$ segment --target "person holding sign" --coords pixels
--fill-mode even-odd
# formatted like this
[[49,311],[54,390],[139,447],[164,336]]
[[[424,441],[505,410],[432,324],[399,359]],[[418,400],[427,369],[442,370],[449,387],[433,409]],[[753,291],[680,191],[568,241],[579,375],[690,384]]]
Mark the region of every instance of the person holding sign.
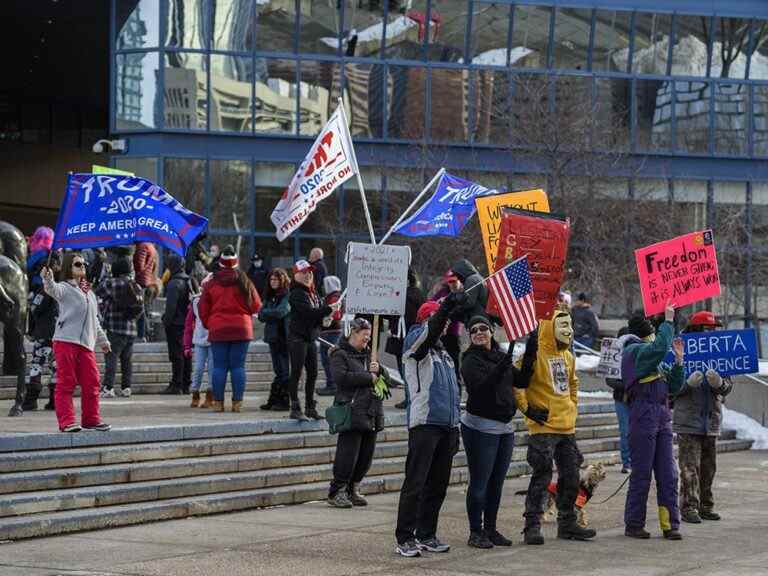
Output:
[[[305,260],[298,260],[293,267],[294,278],[290,288],[289,297],[290,312],[288,345],[290,364],[290,377],[288,386],[291,403],[290,418],[300,421],[317,420],[322,418],[317,411],[314,397],[315,387],[318,371],[318,354],[316,342],[324,319],[340,308],[341,300],[330,306],[322,304],[321,300],[315,289],[314,280],[314,267]],[[302,412],[298,394],[298,386],[302,371],[306,369],[305,392],[305,403],[306,415]]]
[[587,540],[596,537],[596,530],[579,527],[575,507],[579,489],[580,476],[579,469],[583,458],[576,444],[575,429],[577,414],[577,394],[579,382],[576,374],[574,357],[570,350],[573,336],[571,317],[566,310],[555,310],[552,320],[540,319],[539,329],[528,338],[537,338],[537,351],[533,374],[528,389],[514,389],[517,406],[525,416],[529,432],[527,460],[533,470],[525,504],[524,543],[531,545],[540,545],[544,543],[540,525],[546,494],[552,478],[554,458],[558,472],[557,507],[558,511],[558,538],[572,540]]
[[333,478],[331,482],[327,501],[330,506],[344,508],[367,505],[366,499],[359,493],[358,486],[370,468],[375,450],[377,433],[384,429],[383,399],[389,396],[388,386],[389,376],[385,368],[372,358],[369,344],[371,340],[371,325],[366,319],[356,318],[351,322],[349,335],[330,351],[330,367],[336,387],[335,403],[350,405],[351,429],[339,432],[333,468]]
[[[697,370],[688,376],[682,388],[674,398],[675,406],[673,420],[673,430],[677,434],[679,451],[681,519],[689,523],[699,523],[703,520],[719,520],[720,516],[714,510],[712,487],[716,469],[716,440],[720,433],[723,399],[731,392],[733,385],[729,377],[723,377],[714,370],[710,369],[703,373]],[[708,332],[722,326],[711,311],[701,311],[691,315],[685,333],[697,333]]]
[[[632,469],[625,509],[625,536],[646,539],[651,536],[645,529],[647,502],[652,472],[656,479],[659,519],[664,538],[671,540],[682,540],[679,530],[678,485],[677,468],[674,461],[671,416],[669,405],[669,395],[678,391],[682,387],[683,373],[683,342],[675,338],[673,324],[675,309],[671,303],[667,303],[663,322],[655,332],[652,323],[642,315],[633,315],[628,324],[631,337],[626,340],[622,355],[622,378],[630,409],[630,454]],[[675,362],[668,374],[659,373],[659,366],[672,345],[675,355]]]

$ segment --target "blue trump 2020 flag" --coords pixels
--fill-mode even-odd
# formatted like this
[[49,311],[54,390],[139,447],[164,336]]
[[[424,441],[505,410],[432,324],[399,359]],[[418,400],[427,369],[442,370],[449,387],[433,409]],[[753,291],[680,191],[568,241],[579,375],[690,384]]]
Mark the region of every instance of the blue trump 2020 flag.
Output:
[[80,249],[130,244],[134,242],[145,241],[159,244],[183,256],[188,248],[207,228],[208,220],[186,208],[162,188],[143,178],[131,176],[76,173],[69,175],[65,197],[58,217],[53,248]]
[[395,232],[403,235],[412,237],[442,235],[447,236],[456,236],[460,234],[465,224],[473,215],[476,209],[474,201],[476,197],[498,194],[498,190],[490,189],[470,181],[445,173],[439,180],[436,190],[429,200],[423,204],[419,210],[396,228]]

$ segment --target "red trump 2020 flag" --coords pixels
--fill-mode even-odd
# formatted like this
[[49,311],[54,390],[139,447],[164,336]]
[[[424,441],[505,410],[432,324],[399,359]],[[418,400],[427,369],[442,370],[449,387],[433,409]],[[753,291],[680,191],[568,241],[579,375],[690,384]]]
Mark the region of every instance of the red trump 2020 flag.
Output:
[[493,275],[488,279],[489,288],[498,307],[508,339],[512,342],[532,332],[539,325],[536,317],[532,283],[530,276],[527,255],[512,262]]

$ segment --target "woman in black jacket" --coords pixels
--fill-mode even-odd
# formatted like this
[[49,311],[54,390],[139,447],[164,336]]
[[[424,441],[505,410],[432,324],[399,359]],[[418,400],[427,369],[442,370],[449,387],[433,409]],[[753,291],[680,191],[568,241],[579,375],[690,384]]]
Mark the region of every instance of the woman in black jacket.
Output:
[[[341,305],[341,301],[331,306],[324,305],[315,290],[313,273],[315,268],[305,260],[298,260],[293,267],[294,279],[290,287],[289,297],[290,311],[288,346],[290,365],[290,376],[288,387],[291,403],[290,418],[303,421],[322,419],[316,408],[314,392],[318,369],[318,354],[316,341],[324,318],[337,310]],[[298,396],[298,386],[303,368],[306,370],[305,391],[306,405],[305,403],[306,415],[302,412]]]
[[512,364],[512,351],[515,343],[510,343],[508,353],[503,352],[493,337],[492,322],[486,316],[474,316],[467,323],[471,344],[463,354],[461,371],[468,395],[466,410],[461,417],[461,431],[469,469],[469,485],[466,502],[470,526],[469,547],[490,548],[494,546],[510,546],[512,542],[497,531],[496,522],[504,482],[510,464],[514,446],[514,427],[512,420],[516,410],[513,388],[527,388],[534,368],[537,342],[536,336],[529,337],[520,370]]
[[371,352],[368,347],[371,337],[371,324],[363,318],[356,318],[350,325],[350,335],[331,351],[330,368],[337,387],[335,402],[351,404],[352,430],[339,433],[334,461],[333,478],[330,484],[328,500],[329,505],[340,508],[368,505],[358,490],[358,485],[370,468],[375,448],[377,432],[383,429],[383,397],[378,397],[374,387],[380,376],[388,383],[388,373],[379,363],[371,360]]

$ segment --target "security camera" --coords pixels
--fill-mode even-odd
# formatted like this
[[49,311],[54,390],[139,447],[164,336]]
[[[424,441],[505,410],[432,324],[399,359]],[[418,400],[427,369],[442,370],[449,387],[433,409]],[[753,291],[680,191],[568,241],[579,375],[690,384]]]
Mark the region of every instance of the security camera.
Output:
[[94,153],[100,154],[105,152],[105,146],[109,148],[114,152],[123,152],[127,151],[127,140],[107,140],[103,139],[98,141],[93,145],[92,149]]

